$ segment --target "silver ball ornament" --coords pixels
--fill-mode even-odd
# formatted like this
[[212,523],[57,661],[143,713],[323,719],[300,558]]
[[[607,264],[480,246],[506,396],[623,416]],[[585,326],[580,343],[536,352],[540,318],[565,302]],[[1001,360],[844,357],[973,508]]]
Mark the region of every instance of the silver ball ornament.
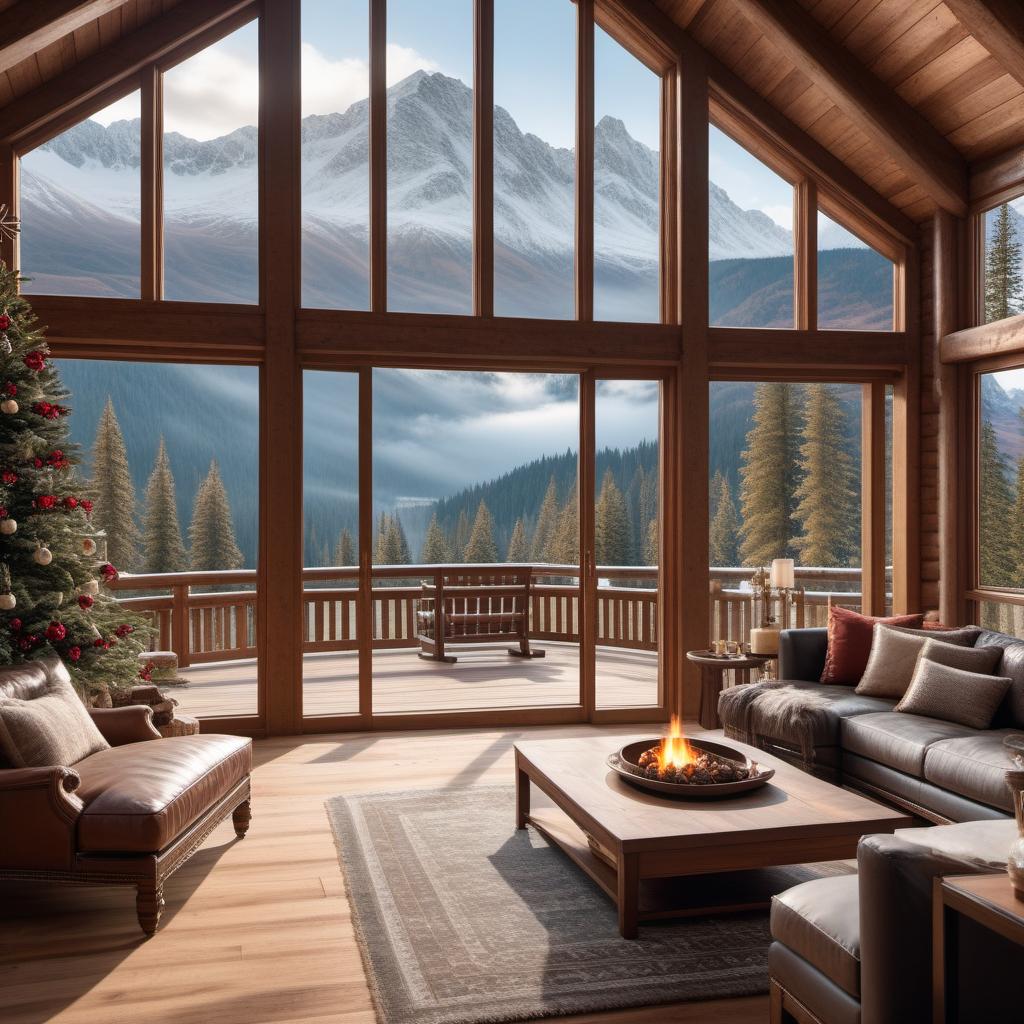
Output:
[[96,552],[97,548],[96,542],[90,538],[85,538],[82,542],[82,549],[84,554],[91,555]]
[[38,564],[44,566],[48,565],[52,562],[53,556],[52,552],[47,547],[39,546],[33,554],[34,561]]

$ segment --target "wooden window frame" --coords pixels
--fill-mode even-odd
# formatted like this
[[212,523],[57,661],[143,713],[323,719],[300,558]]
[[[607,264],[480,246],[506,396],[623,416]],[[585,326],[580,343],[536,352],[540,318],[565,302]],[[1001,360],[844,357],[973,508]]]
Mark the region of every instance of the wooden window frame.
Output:
[[[300,73],[300,0],[262,0],[112,84],[29,133],[0,138],[0,201],[18,202],[18,154],[137,88],[143,89],[144,153],[153,179],[145,184],[144,297],[133,301],[37,295],[31,299],[58,357],[252,364],[261,368],[259,622],[274,625],[259,631],[260,712],[257,720],[210,720],[219,729],[274,735],[324,729],[524,724],[531,720],[576,721],[588,709],[457,713],[364,720],[303,719],[301,712],[302,369],[358,367],[367,390],[370,366],[462,367],[663,376],[661,523],[684,524],[661,536],[663,710],[695,710],[698,682],[684,651],[707,643],[707,538],[708,382],[715,379],[837,380],[895,384],[894,455],[894,537],[900,592],[893,602],[896,611],[914,608],[918,574],[915,534],[918,350],[916,229],[767,106],[651,5],[633,0],[577,0],[583,46],[578,49],[578,152],[593,148],[593,24],[599,25],[661,77],[661,324],[593,322],[592,160],[581,158],[577,176],[577,320],[561,321],[493,317],[493,218],[485,208],[489,188],[474,188],[474,316],[388,313],[386,243],[385,0],[370,2],[371,311],[302,309],[299,284],[301,223],[299,187]],[[707,294],[707,128],[710,118],[727,116],[757,143],[740,142],[771,166],[791,166],[802,185],[803,238],[813,238],[812,210],[823,197],[842,205],[861,237],[890,239],[903,253],[897,300],[901,329],[890,332],[818,331],[808,296],[814,288],[810,242],[804,243],[802,311],[793,330],[709,328]],[[159,72],[225,36],[258,14],[260,21],[260,300],[258,305],[170,302],[161,300]],[[479,182],[492,164],[488,86],[493,81],[493,0],[477,0],[474,9],[474,174]],[[593,709],[592,721],[630,721],[632,716]],[[360,533],[373,530],[367,501],[361,503]],[[0,257],[16,263],[16,245],[0,241]],[[372,683],[366,657],[359,676],[361,693]],[[361,486],[370,483],[365,456],[360,463]],[[369,558],[368,532],[361,539],[361,559]]]

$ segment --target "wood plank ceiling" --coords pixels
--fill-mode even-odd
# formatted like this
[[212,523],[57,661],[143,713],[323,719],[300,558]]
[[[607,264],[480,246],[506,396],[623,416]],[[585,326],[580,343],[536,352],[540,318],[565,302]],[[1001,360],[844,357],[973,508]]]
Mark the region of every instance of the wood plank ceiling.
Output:
[[[960,22],[946,3],[929,0],[794,0],[872,74],[918,111],[970,164],[1024,143],[1024,87]],[[654,0],[661,9],[796,124],[845,162],[853,171],[915,221],[932,214],[936,203],[818,86],[781,52],[781,47],[743,15],[740,0]]]
[[[949,5],[938,0],[788,0],[788,6],[798,5],[872,75],[912,107],[970,164],[1024,143],[1024,84],[1006,67],[1010,50],[993,42],[992,23],[999,24],[998,5],[1005,0],[949,0]],[[847,164],[859,176],[910,217],[921,221],[936,209],[933,197],[856,123],[856,119],[782,52],[785,47],[743,15],[749,0],[651,0],[791,120]],[[83,23],[82,14],[90,0],[0,0],[0,20],[27,5],[46,4],[76,24],[73,31],[45,44],[28,57],[0,69],[0,107],[6,106],[175,6],[179,0],[126,0],[118,6],[93,2],[104,14]],[[973,13],[981,36],[988,13],[988,39],[995,56],[965,26]]]

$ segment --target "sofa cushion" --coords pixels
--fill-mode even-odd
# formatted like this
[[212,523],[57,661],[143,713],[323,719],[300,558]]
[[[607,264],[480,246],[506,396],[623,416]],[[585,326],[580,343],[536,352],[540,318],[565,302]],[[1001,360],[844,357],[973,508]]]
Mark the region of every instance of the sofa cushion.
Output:
[[970,672],[992,675],[1002,659],[1004,652],[1002,648],[995,646],[964,647],[951,644],[940,639],[928,639],[921,651],[920,659]]
[[1011,684],[1011,679],[962,670],[923,658],[919,663],[907,692],[895,708],[896,712],[940,719],[977,729],[987,729]]
[[836,747],[839,742],[839,723],[844,717],[891,710],[894,702],[857,694],[849,687],[802,681],[769,681],[725,689],[719,699],[719,713],[724,726],[732,735],[754,741],[759,737],[765,737],[802,751],[806,759],[812,758],[816,747]]
[[1000,633],[986,631],[978,638],[977,645],[999,646],[1003,648],[1003,656],[995,671],[997,675],[1011,679],[1011,686],[997,712],[993,722],[994,726],[998,728],[1018,727],[1024,729],[1024,642]]
[[840,733],[843,752],[849,751],[919,778],[923,778],[925,754],[930,745],[941,740],[974,735],[975,730],[953,723],[925,717],[888,712],[862,715],[842,720]]
[[1005,773],[1014,766],[1003,742],[1012,731],[986,731],[970,736],[937,742],[928,749],[925,759],[924,778],[930,782],[974,800],[1013,813],[1012,796],[1005,779]]
[[852,995],[858,996],[860,989],[859,905],[857,875],[851,874],[837,877],[818,878],[798,885],[774,897],[771,904],[770,923],[772,936],[810,963]]
[[821,678],[821,683],[855,686],[860,680],[866,667],[871,649],[874,624],[880,622],[890,625],[921,627],[923,623],[923,615],[905,615],[882,618],[867,616],[840,606],[832,606],[829,613],[828,632],[828,646],[825,664]]
[[80,852],[156,852],[164,848],[249,774],[251,767],[251,739],[211,733],[134,743],[102,751],[75,765],[82,782],[76,792],[85,805],[77,828]]
[[58,659],[39,664],[43,674],[43,680],[33,679],[30,686],[19,686],[15,690],[23,696],[0,697],[0,745],[5,761],[16,768],[59,766],[70,767],[98,751],[107,750],[108,744],[93,722],[72,684],[66,669]]

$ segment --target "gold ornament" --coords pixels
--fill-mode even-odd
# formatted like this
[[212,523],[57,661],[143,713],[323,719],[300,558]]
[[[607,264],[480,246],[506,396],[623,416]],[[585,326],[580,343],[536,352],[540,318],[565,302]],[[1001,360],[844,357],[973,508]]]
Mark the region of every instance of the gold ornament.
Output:
[[8,611],[14,609],[16,606],[16,599],[14,593],[0,593],[0,610]]
[[52,552],[44,546],[39,545],[33,554],[33,558],[36,563],[42,566],[48,565],[52,562],[53,556]]
[[98,595],[100,590],[98,581],[94,579],[85,583],[81,589],[81,592],[90,596],[94,596]]
[[0,410],[5,414],[13,415],[19,412],[19,406],[16,400],[12,398],[8,398],[1,402],[0,403]]
[[[92,538],[85,538],[82,542],[82,549],[84,554],[89,555],[94,555],[98,547]],[[1,523],[0,527],[2,527]]]
[[0,519],[0,534],[11,535],[15,533],[17,529],[17,522],[12,518]]

